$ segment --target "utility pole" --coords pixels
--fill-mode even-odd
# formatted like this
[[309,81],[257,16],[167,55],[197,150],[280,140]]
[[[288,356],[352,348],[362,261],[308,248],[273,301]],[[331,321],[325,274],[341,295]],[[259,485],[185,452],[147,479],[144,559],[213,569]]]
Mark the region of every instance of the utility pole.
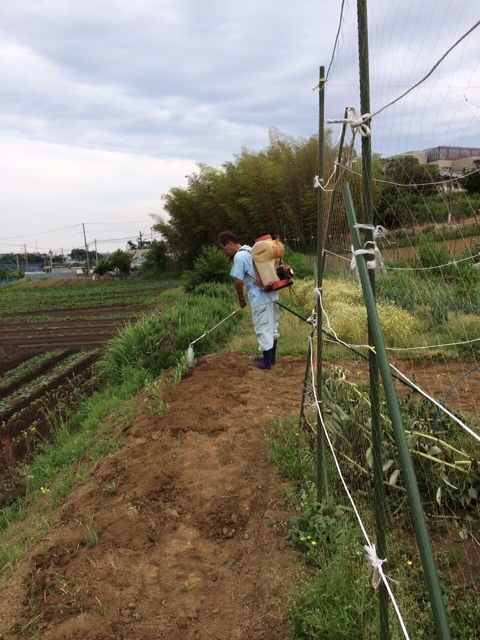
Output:
[[98,257],[97,246],[97,242],[95,238],[95,263],[97,267],[98,265]]
[[26,244],[24,244],[24,249],[26,265],[26,270],[28,267],[28,257],[27,253]]
[[84,239],[86,255],[87,273],[88,276],[90,273],[90,268],[89,257],[87,241],[86,240],[85,225],[86,224],[82,223]]

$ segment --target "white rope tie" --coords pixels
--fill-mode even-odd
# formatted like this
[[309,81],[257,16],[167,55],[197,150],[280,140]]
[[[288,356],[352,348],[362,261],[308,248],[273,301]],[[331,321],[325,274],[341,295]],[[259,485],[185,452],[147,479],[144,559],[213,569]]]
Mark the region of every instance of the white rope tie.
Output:
[[381,225],[376,226],[368,224],[360,224],[358,223],[353,226],[358,229],[369,230],[373,231],[373,239],[375,240],[378,238],[383,237],[389,232],[386,228]]
[[386,563],[386,558],[382,560],[377,555],[376,551],[375,544],[369,545],[364,545],[364,550],[365,548],[367,556],[366,560],[368,572],[371,577],[372,581],[372,585],[375,590],[381,585],[383,580],[382,575],[382,566],[385,561]]
[[[369,270],[375,270],[377,274],[381,274],[384,276],[388,276],[383,257],[375,241],[367,241],[365,244],[363,249],[354,250],[353,246],[351,246],[351,251],[353,256],[351,260],[350,267],[358,276],[357,261],[356,259],[357,255],[374,255],[373,259],[369,260],[366,260],[366,265]],[[372,245],[369,249],[368,245]]]
[[323,184],[325,180],[317,175],[315,175],[314,179],[314,183],[313,187],[316,189],[320,188],[325,192],[332,192],[334,189],[327,189],[330,183],[334,177],[337,170],[337,166],[339,166],[337,159],[334,162],[333,170],[325,185]]
[[347,118],[339,119],[327,119],[327,124],[336,123],[345,124],[349,124],[354,134],[358,131],[362,137],[369,137],[371,132],[369,126],[365,123],[371,120],[371,114],[367,113],[362,115],[359,117],[357,112],[354,107],[347,107]]

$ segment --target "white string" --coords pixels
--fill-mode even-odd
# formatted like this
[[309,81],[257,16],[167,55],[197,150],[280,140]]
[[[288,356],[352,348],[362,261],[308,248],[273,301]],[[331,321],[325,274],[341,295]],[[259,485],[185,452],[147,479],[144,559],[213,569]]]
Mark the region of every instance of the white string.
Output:
[[434,269],[438,269],[449,266],[454,266],[461,262],[468,260],[473,260],[478,257],[480,259],[480,253],[477,254],[449,262],[441,265],[437,265],[429,267],[410,267],[412,268],[404,267],[388,267],[389,270],[420,271],[426,271]]
[[471,344],[475,342],[480,341],[480,338],[476,338],[470,340],[452,343],[436,344],[433,345],[415,346],[403,348],[385,347],[391,351],[410,351],[424,349],[434,349],[442,347],[447,347],[458,346],[467,344]]
[[480,436],[471,429],[451,412],[415,384],[397,368],[393,364],[389,363],[391,369],[395,371],[399,376],[424,397],[433,403],[436,407],[440,409],[452,419],[468,433],[473,437],[480,442]]
[[392,591],[386,575],[383,570],[382,564],[386,561],[386,558],[382,560],[377,557],[374,545],[371,543],[361,517],[343,476],[341,470],[336,454],[321,413],[314,380],[313,351],[313,341],[309,337],[310,345],[310,370],[312,377],[312,388],[317,414],[319,419],[341,481],[354,512],[367,544],[364,548],[367,552],[367,561],[369,568],[376,570],[372,577],[372,584],[376,589],[383,582],[389,595],[395,610],[405,637],[409,640],[409,636],[406,627]]
[[324,248],[324,253],[326,253],[335,257],[337,257],[350,262],[351,260],[352,259],[340,255],[325,249]]

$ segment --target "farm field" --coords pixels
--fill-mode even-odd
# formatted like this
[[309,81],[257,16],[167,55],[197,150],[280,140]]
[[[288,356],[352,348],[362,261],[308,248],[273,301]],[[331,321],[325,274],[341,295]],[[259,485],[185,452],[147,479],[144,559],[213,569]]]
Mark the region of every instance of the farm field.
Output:
[[[0,598],[0,618],[5,640],[24,639],[26,627],[46,640],[116,638],[132,639],[256,638],[266,640],[289,639],[287,590],[298,587],[301,567],[286,539],[287,524],[293,513],[280,492],[287,482],[269,460],[265,433],[273,420],[292,413],[298,415],[305,361],[295,357],[280,357],[274,372],[263,372],[252,368],[249,356],[233,353],[201,357],[191,375],[165,396],[169,414],[161,416],[149,412],[146,392],[139,393],[131,408],[132,413],[123,428],[118,450],[101,461],[90,481],[75,488],[66,501],[52,512],[56,525],[34,546],[18,579],[11,582]],[[455,540],[455,549],[463,575],[478,579],[475,541]],[[86,542],[90,528],[99,539],[95,544]],[[51,502],[48,494],[38,509],[48,509]],[[25,524],[32,526],[40,511]]]
[[[103,283],[85,278],[56,280],[48,279],[34,281],[25,286],[1,291],[2,301],[0,312],[0,375],[0,470],[6,474],[19,461],[25,460],[35,449],[35,443],[49,434],[44,411],[54,405],[56,395],[66,392],[72,387],[87,389],[94,365],[104,344],[118,333],[120,328],[137,320],[142,314],[158,308],[158,296],[163,287],[157,283]],[[0,504],[8,498],[8,493],[0,492]]]
[[130,283],[93,281],[86,278],[72,279],[45,279],[31,282],[27,286],[1,291],[0,322],[0,373],[18,365],[32,355],[61,348],[68,349],[93,349],[99,347],[116,334],[119,328],[127,322],[134,322],[139,315],[158,308],[158,296],[166,284],[137,282]]

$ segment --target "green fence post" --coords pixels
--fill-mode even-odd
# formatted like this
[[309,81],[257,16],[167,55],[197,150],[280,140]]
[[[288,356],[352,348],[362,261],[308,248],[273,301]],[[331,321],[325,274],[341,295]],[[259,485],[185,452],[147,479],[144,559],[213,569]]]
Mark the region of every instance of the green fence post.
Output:
[[[373,258],[373,254],[369,257],[360,254],[357,259],[357,265],[368,315],[369,332],[372,338],[384,386],[389,414],[392,422],[394,436],[400,460],[401,469],[405,484],[409,504],[427,586],[430,597],[438,640],[451,640],[450,630],[436,565],[412,461],[408,446],[397,396],[390,368],[379,320],[375,299],[368,272],[366,261]],[[358,230],[355,226],[357,222],[349,185],[347,182],[343,187],[342,191],[352,238],[354,251],[363,249]]]
[[[317,202],[317,260],[316,264],[317,278],[317,286],[320,292],[316,299],[317,339],[317,378],[316,383],[317,387],[318,411],[323,414],[322,395],[322,386],[323,382],[322,371],[323,349],[322,336],[322,313],[319,295],[322,295],[323,267],[323,247],[324,225],[323,217],[324,211],[324,192],[319,186]],[[326,459],[326,441],[320,415],[317,418],[317,498],[319,502],[328,497],[328,479]],[[325,80],[325,69],[322,65],[319,70],[319,137],[318,160],[318,178],[322,181],[324,170],[324,124]]]

